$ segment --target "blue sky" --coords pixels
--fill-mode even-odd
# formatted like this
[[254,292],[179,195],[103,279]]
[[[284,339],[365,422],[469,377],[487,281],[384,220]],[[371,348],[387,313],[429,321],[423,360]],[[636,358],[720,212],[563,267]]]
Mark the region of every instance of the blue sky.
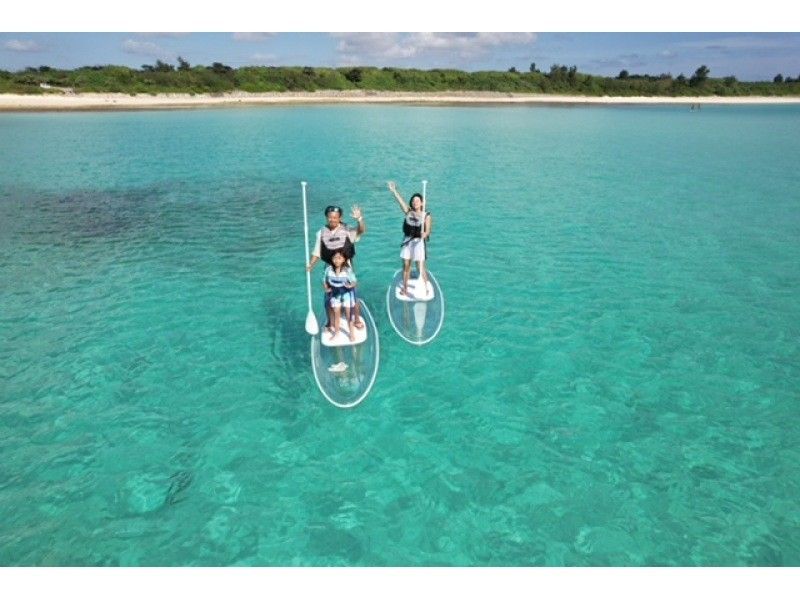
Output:
[[377,33],[15,33],[0,33],[0,68],[14,71],[30,66],[46,65],[63,68],[100,64],[115,64],[136,67],[159,59],[174,63],[179,54],[192,64],[208,64],[217,61],[233,66],[258,65],[339,66],[357,65],[474,70],[505,70],[512,66],[526,71],[532,61],[544,71],[553,63],[576,65],[581,72],[603,75],[617,75],[622,68],[634,73],[689,75],[702,63],[710,67],[712,76],[734,75],[741,80],[770,80],[778,73],[794,77],[800,76],[800,33]]

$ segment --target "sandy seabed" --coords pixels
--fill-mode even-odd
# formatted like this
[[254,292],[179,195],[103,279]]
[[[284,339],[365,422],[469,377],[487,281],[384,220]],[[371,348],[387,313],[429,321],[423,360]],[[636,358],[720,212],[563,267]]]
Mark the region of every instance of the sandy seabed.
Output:
[[74,93],[32,95],[18,94],[0,94],[0,111],[146,110],[157,109],[271,105],[349,104],[479,105],[544,104],[608,105],[641,104],[793,104],[800,103],[800,96],[788,97],[722,97],[714,96],[692,97],[652,97],[648,96],[626,97],[531,94],[518,94],[494,92],[389,92],[356,90],[352,91],[284,92],[262,93],[233,92],[221,94],[166,94]]

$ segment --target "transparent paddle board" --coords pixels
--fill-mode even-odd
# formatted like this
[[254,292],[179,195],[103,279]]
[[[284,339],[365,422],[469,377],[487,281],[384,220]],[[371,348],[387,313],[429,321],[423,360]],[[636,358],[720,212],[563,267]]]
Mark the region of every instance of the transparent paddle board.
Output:
[[407,342],[417,345],[423,345],[432,341],[438,334],[443,324],[445,308],[444,295],[432,273],[428,271],[428,280],[425,284],[417,278],[417,273],[411,272],[406,293],[402,292],[403,273],[402,269],[395,273],[387,291],[387,309],[390,322],[395,331]]
[[327,318],[324,313],[319,317],[320,333],[311,338],[311,361],[315,380],[323,396],[334,405],[341,408],[353,408],[365,399],[373,387],[379,369],[379,337],[375,322],[365,303],[359,299],[363,328],[355,328],[355,341],[350,341],[348,324],[342,314],[341,331],[331,340],[330,333],[324,326]]

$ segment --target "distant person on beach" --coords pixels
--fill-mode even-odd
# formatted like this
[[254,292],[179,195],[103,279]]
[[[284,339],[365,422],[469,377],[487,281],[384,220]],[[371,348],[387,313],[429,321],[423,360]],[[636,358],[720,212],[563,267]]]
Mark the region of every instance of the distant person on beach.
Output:
[[[320,259],[330,266],[334,265],[332,259],[336,252],[341,252],[350,268],[352,268],[352,261],[355,255],[355,244],[367,230],[360,207],[355,204],[351,210],[351,216],[357,220],[357,227],[352,227],[342,222],[342,207],[330,205],[323,211],[328,223],[317,232],[315,245],[308,265],[306,269],[309,273]],[[360,308],[354,295],[355,308],[352,310],[355,328],[362,328],[363,324],[360,318]],[[326,307],[330,298],[326,294]],[[328,325],[332,324],[329,320]]]
[[418,272],[427,285],[428,277],[424,267],[427,256],[427,243],[432,230],[432,217],[430,213],[423,213],[423,198],[418,192],[412,195],[408,205],[398,191],[395,183],[389,180],[388,187],[404,214],[403,227],[404,238],[401,247],[400,257],[403,262],[403,285],[400,293],[407,295],[412,260],[417,262]]
[[[323,286],[326,292],[327,301],[326,308],[330,325],[326,328],[330,333],[332,340],[340,331],[340,321],[341,311],[344,306],[347,321],[349,324],[351,311],[355,304],[355,289],[357,281],[352,269],[348,266],[343,251],[334,251],[332,258],[333,265],[327,266],[323,279]],[[355,329],[354,325],[348,325],[349,339],[355,341]]]

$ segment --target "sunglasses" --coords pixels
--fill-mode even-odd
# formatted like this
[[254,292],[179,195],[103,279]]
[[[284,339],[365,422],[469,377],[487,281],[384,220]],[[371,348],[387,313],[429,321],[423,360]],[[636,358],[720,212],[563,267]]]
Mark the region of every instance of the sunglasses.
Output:
[[341,216],[342,212],[342,208],[338,206],[330,205],[325,209],[324,213],[325,215],[326,216],[333,212],[338,212]]

